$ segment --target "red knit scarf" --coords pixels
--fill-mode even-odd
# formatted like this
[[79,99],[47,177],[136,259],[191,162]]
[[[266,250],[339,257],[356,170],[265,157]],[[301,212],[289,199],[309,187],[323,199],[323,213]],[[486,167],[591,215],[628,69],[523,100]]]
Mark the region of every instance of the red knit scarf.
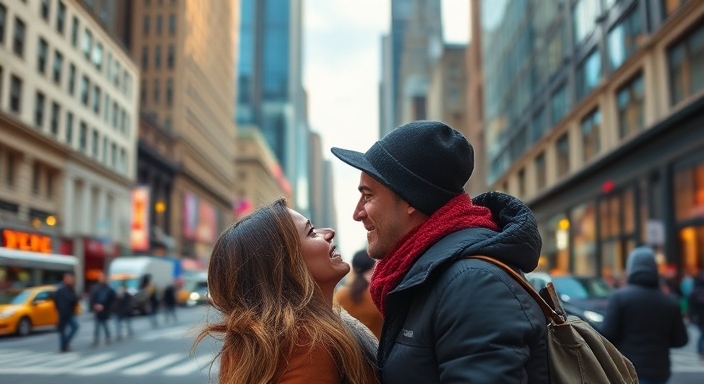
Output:
[[435,243],[447,235],[466,228],[475,227],[482,227],[498,231],[500,227],[494,222],[490,210],[485,207],[473,205],[470,198],[467,194],[463,193],[450,201],[430,216],[428,220],[410,231],[400,239],[376,265],[370,282],[370,292],[375,304],[382,314],[385,315],[385,302],[387,294],[393,290],[401,281],[418,257]]

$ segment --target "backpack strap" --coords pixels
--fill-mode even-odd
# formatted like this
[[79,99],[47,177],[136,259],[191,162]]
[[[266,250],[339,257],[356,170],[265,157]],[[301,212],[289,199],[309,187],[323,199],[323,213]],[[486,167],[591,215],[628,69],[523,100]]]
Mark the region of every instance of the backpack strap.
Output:
[[[479,259],[493,264],[501,268],[513,278],[517,282],[521,285],[524,289],[534,300],[538,304],[545,315],[552,323],[561,324],[565,322],[565,318],[558,313],[555,308],[549,305],[540,295],[525,279],[509,266],[498,260],[489,256],[477,255],[473,255],[471,256],[466,256],[463,258],[472,259]],[[554,289],[552,282],[548,282],[547,289],[555,306],[563,313],[562,309]]]

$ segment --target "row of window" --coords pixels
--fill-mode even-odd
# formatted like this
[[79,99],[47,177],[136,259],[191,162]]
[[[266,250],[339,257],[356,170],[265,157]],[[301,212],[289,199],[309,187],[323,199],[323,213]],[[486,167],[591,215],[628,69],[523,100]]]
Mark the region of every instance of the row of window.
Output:
[[[53,136],[61,139],[71,147],[96,159],[102,154],[102,164],[110,167],[123,174],[126,172],[126,149],[113,142],[108,144],[109,138],[105,134],[102,139],[102,147],[100,143],[100,133],[96,128],[90,129],[90,138],[88,124],[81,120],[78,125],[78,136],[74,136],[74,114],[70,111],[65,111],[64,125],[61,123],[62,117],[62,107],[57,100],[50,101],[41,91],[36,91],[35,96],[33,123],[37,129],[44,131],[48,123],[48,132]],[[18,76],[10,75],[10,109],[14,112],[19,112],[21,107],[21,98],[23,83]],[[123,126],[129,123],[129,118],[123,109],[119,115]],[[117,104],[113,102],[113,121],[117,122]],[[49,112],[47,119],[47,108]]]
[[[160,79],[154,79],[153,82],[151,103],[148,103],[148,89],[147,80],[143,80],[140,88],[141,94],[140,96],[141,100],[141,104],[144,106],[148,104],[155,106],[159,105],[161,101],[161,84]],[[167,106],[171,106],[173,103],[173,98],[174,94],[173,89],[173,80],[170,78],[168,78],[165,83],[165,88],[164,93]]]
[[[176,55],[175,50],[175,46],[172,44],[170,44],[167,49],[166,66],[169,69],[173,69],[175,65]],[[154,49],[154,55],[153,64],[155,69],[160,69],[162,65],[162,51],[160,45],[156,45]],[[149,66],[149,47],[144,46],[142,50],[141,62],[142,70],[144,71],[148,70]]]
[[[159,14],[154,16],[154,31],[157,36],[162,35],[163,16]],[[151,28],[151,20],[149,15],[145,15],[143,18],[142,28],[142,32],[144,36],[148,36],[150,32]],[[175,35],[176,31],[176,18],[175,14],[170,14],[168,17],[168,33],[171,35]]]
[[[81,49],[86,59],[93,64],[99,72],[103,72],[106,78],[130,100],[133,92],[133,79],[126,69],[122,69],[120,61],[113,57],[111,52],[107,51],[107,55],[105,59],[103,45],[96,37],[94,43],[93,32],[86,26],[83,31],[82,45]],[[27,29],[26,24],[20,17],[15,17],[12,41],[12,51],[18,56],[23,58]],[[63,1],[57,0],[55,23],[55,31],[62,36],[64,35],[67,16],[67,9]],[[6,7],[0,2],[0,44],[4,43],[6,27],[9,19]],[[78,17],[73,15],[71,26],[71,43],[74,48],[78,48],[79,41],[80,25]],[[42,0],[40,11],[42,18],[49,23],[52,6],[52,0]],[[46,63],[49,49],[47,41],[40,37],[39,53],[41,62]],[[105,68],[102,67],[105,60]],[[61,61],[59,61],[59,70]]]

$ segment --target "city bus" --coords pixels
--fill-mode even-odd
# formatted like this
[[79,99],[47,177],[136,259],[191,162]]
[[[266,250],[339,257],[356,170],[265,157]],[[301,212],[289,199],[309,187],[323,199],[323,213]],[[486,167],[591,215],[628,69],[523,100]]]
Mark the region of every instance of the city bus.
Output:
[[17,291],[28,287],[57,284],[62,281],[64,272],[72,272],[77,278],[78,283],[79,271],[79,264],[77,258],[71,255],[61,255],[17,250],[0,246],[0,292],[7,291]]

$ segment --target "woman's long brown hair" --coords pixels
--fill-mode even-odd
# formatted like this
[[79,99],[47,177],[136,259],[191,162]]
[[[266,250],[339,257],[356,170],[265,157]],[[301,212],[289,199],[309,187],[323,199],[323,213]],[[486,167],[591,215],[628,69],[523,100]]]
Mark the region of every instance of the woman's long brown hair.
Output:
[[223,315],[221,319],[205,325],[196,338],[194,349],[207,335],[222,336],[223,342],[220,357],[219,383],[273,383],[281,359],[286,357],[303,337],[314,346],[323,345],[334,356],[339,368],[342,382],[364,383],[374,376],[373,367],[363,354],[357,342],[336,313],[323,299],[320,290],[308,271],[302,256],[299,236],[284,200],[280,199],[237,222],[221,234],[213,248],[208,271],[208,287],[213,306]]

